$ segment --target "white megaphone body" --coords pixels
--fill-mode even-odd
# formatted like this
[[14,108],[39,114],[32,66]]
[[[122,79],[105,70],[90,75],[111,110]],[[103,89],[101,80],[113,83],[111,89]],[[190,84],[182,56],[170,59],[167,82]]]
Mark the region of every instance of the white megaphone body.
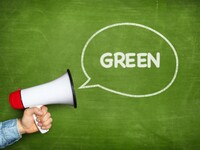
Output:
[[[47,83],[21,90],[20,89],[10,94],[9,99],[11,106],[15,109],[22,109],[30,107],[41,107],[42,105],[57,104],[64,104],[71,105],[75,108],[77,107],[75,91],[73,86],[73,82],[71,74],[69,70],[68,69],[66,73],[65,74],[58,78],[54,80]],[[44,130],[39,127],[38,128],[41,133],[45,133],[49,130]],[[37,123],[35,115],[34,114],[34,119],[37,126]]]

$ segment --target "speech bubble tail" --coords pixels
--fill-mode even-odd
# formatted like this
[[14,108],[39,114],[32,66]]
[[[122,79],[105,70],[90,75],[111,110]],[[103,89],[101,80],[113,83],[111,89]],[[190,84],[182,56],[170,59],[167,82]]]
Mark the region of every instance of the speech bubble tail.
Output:
[[91,81],[90,80],[89,78],[86,82],[81,85],[78,89],[92,88],[99,86],[97,85],[89,85],[87,84]]
[[77,89],[83,89],[85,87],[82,85]]
[[89,79],[79,87],[79,89],[83,89],[86,88],[87,84],[89,83],[90,79]]

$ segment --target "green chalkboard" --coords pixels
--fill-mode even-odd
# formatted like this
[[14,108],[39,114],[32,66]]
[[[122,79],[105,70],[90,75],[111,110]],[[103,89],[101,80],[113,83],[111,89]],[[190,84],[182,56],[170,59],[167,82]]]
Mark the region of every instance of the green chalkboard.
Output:
[[[57,78],[70,69],[74,82],[78,105],[77,110],[70,106],[54,104],[48,106],[53,118],[53,125],[49,132],[43,135],[39,133],[23,135],[22,139],[6,149],[27,149],[78,149],[82,150],[97,149],[149,149],[164,149],[168,150],[179,149],[195,150],[200,149],[200,67],[200,44],[200,1],[196,0],[142,0],[98,0],[94,1],[90,0],[23,0],[0,0],[0,121],[21,117],[23,111],[11,109],[8,99],[9,93],[20,88],[26,88],[45,83]],[[178,57],[178,71],[174,82],[164,91],[155,95],[144,97],[133,97],[110,92],[97,86],[79,89],[81,85],[87,81],[87,77],[83,70],[81,62],[84,46],[91,36],[98,31],[109,25],[126,22],[139,24],[150,28],[160,33],[169,40],[175,49]],[[130,94],[146,94],[159,91],[158,86],[164,88],[170,80],[166,79],[163,85],[159,82],[169,75],[173,74],[175,67],[171,68],[176,62],[170,58],[173,54],[160,51],[160,73],[153,63],[152,68],[143,68],[143,75],[139,74],[140,68],[103,68],[98,62],[103,53],[109,52],[113,54],[118,52],[129,53],[134,51],[127,44],[135,45],[135,53],[140,53],[141,47],[146,50],[150,48],[160,50],[170,46],[163,40],[155,44],[147,39],[157,40],[158,36],[147,30],[131,30],[119,27],[120,32],[115,31],[116,27],[96,36],[88,45],[84,58],[85,64],[85,69],[90,76],[95,77],[95,81],[91,80],[91,85],[98,81],[105,85],[105,87]],[[133,75],[147,80],[134,80]],[[156,52],[151,50],[152,56],[156,57]],[[130,37],[134,33],[137,37]],[[141,41],[145,37],[146,41]],[[166,69],[162,69],[165,64]],[[157,74],[153,75],[154,70]]]

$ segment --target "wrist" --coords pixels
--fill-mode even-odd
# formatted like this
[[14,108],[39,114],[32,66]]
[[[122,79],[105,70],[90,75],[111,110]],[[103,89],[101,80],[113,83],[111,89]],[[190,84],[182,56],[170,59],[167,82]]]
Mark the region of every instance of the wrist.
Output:
[[17,126],[20,134],[22,134],[26,133],[26,132],[22,124],[22,120],[21,119],[17,119]]

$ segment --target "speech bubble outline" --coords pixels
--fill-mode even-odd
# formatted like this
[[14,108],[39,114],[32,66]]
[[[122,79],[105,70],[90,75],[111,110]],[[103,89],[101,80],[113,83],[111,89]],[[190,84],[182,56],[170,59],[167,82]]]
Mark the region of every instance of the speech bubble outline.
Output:
[[[79,89],[92,88],[98,87],[109,92],[124,96],[138,98],[154,96],[159,94],[163,92],[169,88],[172,85],[176,78],[178,72],[179,62],[177,53],[174,47],[171,43],[167,38],[157,31],[147,26],[141,24],[135,23],[125,22],[123,23],[118,23],[106,26],[107,27],[102,28],[94,33],[87,41],[82,51],[81,60],[81,66],[84,73],[87,78],[87,81],[82,84],[79,88]],[[156,92],[155,92],[148,94],[141,94],[134,95],[136,94],[131,94],[125,93],[111,89],[110,89],[99,84],[90,85],[86,85],[90,82],[91,79],[89,75],[88,75],[84,66],[84,55],[87,48],[87,47],[94,37],[98,35],[100,33],[106,30],[118,26],[134,26],[142,28],[150,31],[156,34],[162,38],[171,48],[173,51],[176,61],[176,65],[174,74],[172,79],[169,83],[168,85],[167,85],[162,89]]]

